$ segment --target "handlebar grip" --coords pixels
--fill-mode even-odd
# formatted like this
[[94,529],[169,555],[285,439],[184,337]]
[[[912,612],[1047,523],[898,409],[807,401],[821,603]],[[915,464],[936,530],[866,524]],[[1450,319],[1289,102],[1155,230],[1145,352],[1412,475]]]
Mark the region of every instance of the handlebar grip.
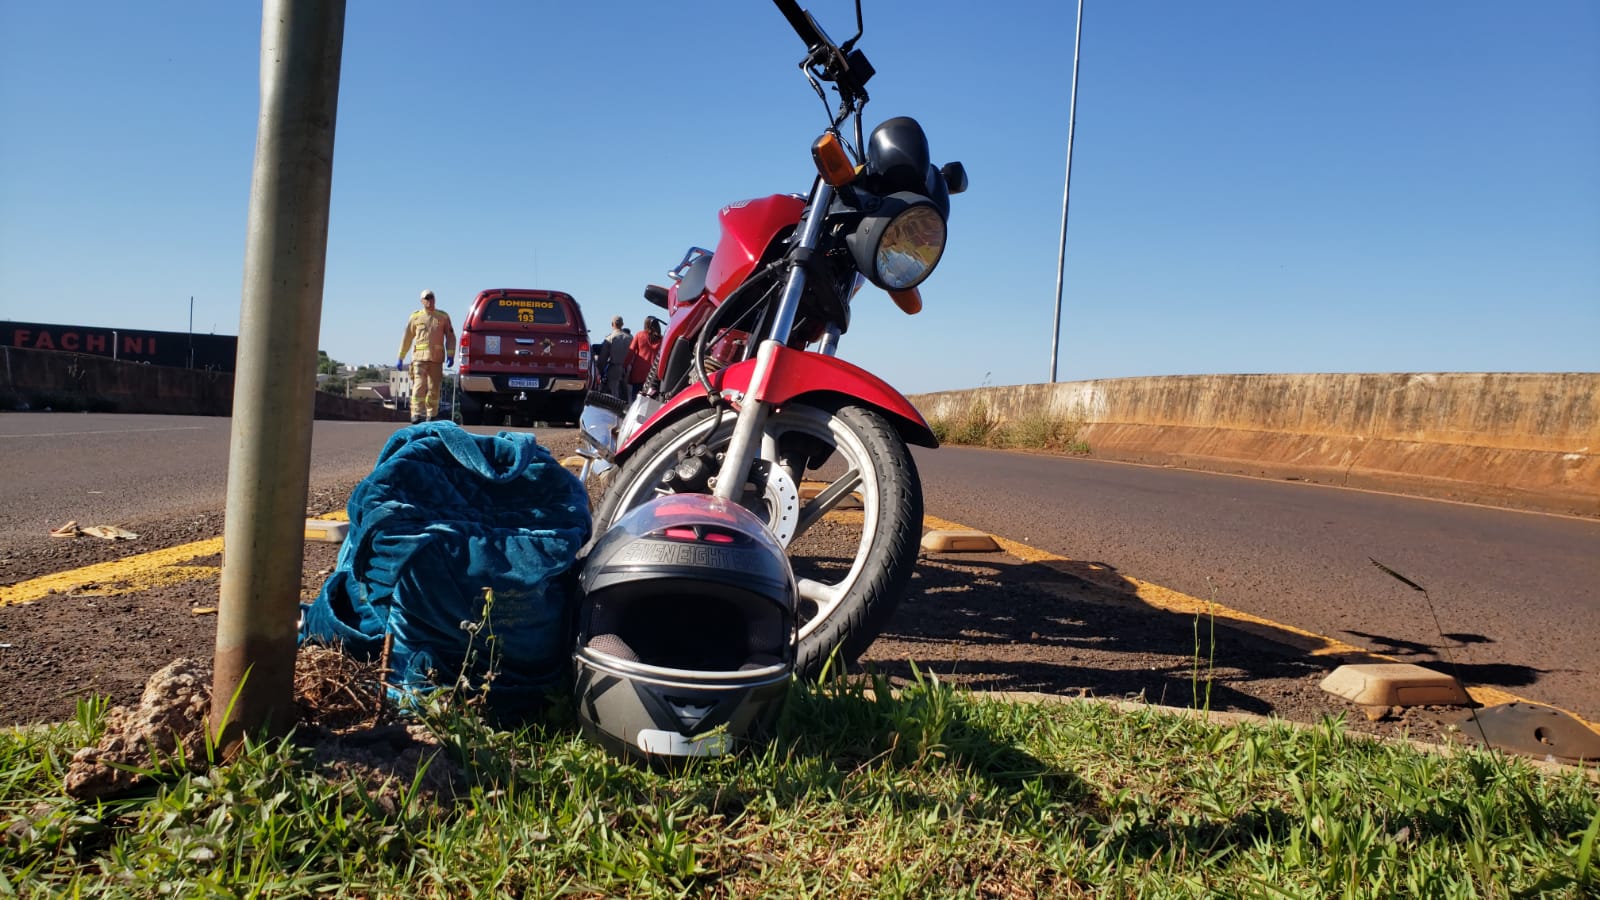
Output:
[[805,42],[807,49],[827,42],[804,11],[800,8],[796,0],[774,0],[775,4],[782,13],[796,33]]

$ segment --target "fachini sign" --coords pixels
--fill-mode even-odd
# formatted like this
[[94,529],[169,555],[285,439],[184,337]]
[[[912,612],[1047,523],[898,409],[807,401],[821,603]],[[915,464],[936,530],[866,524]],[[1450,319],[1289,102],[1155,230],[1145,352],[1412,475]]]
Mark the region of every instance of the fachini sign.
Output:
[[6,321],[0,321],[0,345],[24,349],[78,353],[147,364],[233,372],[237,353],[237,336],[227,335],[199,334]]

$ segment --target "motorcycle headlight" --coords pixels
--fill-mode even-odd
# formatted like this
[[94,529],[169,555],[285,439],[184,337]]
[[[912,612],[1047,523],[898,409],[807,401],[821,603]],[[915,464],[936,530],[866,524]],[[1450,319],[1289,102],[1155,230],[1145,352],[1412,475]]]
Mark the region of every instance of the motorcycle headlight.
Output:
[[932,200],[919,194],[901,192],[886,197],[878,210],[863,218],[846,240],[859,270],[877,286],[887,291],[907,290],[920,284],[933,271],[942,255],[947,237],[945,215]]

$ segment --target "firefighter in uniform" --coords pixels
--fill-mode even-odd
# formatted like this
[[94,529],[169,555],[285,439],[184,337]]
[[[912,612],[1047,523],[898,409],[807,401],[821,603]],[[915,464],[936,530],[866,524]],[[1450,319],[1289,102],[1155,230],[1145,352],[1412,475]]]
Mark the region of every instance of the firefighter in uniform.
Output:
[[456,337],[449,314],[435,309],[435,294],[430,290],[423,290],[420,299],[422,308],[410,314],[395,368],[403,368],[408,349],[412,355],[411,372],[412,383],[411,410],[413,424],[436,418],[438,411],[444,367],[454,366],[453,348]]

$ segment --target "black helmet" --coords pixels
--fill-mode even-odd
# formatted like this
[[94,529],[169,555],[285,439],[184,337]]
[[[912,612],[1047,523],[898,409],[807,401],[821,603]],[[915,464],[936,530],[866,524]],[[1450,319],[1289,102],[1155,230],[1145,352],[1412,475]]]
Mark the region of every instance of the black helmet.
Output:
[[656,761],[726,754],[740,741],[769,737],[787,691],[795,660],[795,581],[784,549],[759,518],[742,506],[707,495],[675,494],[654,499],[626,513],[593,545],[580,574],[582,596],[575,663],[578,716],[584,734],[625,759]]

